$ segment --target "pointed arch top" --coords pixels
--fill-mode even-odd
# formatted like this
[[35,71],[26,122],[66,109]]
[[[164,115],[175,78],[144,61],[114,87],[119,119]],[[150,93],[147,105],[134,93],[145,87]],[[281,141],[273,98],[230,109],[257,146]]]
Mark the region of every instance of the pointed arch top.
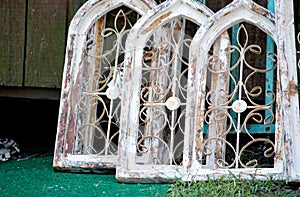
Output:
[[[149,125],[155,122],[154,134],[148,134],[147,131],[143,138],[148,139],[152,138],[160,140],[165,146],[153,146],[149,144],[148,150],[155,150],[150,152],[145,152],[140,156],[137,150],[138,145],[136,139],[140,132],[139,128],[145,125],[140,125],[141,114],[147,113],[146,107],[153,108],[153,102],[144,102],[140,100],[143,93],[143,85],[155,88],[151,84],[144,80],[143,76],[150,77],[157,76],[161,81],[165,80],[162,86],[157,86],[157,88],[163,87],[164,83],[168,83],[168,87],[174,87],[179,89],[185,85],[178,87],[177,84],[185,82],[179,78],[186,75],[184,73],[188,68],[188,63],[183,63],[181,56],[190,54],[189,45],[185,50],[185,55],[179,48],[183,49],[183,43],[178,43],[171,37],[174,30],[185,39],[184,35],[186,30],[184,25],[173,26],[177,19],[194,23],[195,27],[195,31],[207,22],[214,13],[202,3],[192,0],[171,0],[163,3],[146,13],[133,27],[128,36],[126,43],[123,84],[122,90],[120,126],[120,142],[118,158],[117,179],[126,182],[135,182],[134,177],[139,176],[139,182],[147,182],[155,180],[164,182],[181,176],[181,169],[180,162],[176,163],[173,151],[183,143],[183,137],[178,137],[175,142],[175,126],[170,124],[179,124],[180,118],[184,117],[185,109],[185,98],[177,90],[171,91],[172,88],[165,92],[170,92],[160,100],[158,104],[162,106],[161,111],[165,118],[163,120],[166,124],[169,120],[173,123],[161,125],[157,120],[153,121],[149,121]],[[157,46],[153,45],[153,51],[157,50],[159,55],[152,59],[150,64],[156,67],[157,61],[159,66],[153,70],[149,69],[144,62],[148,42],[152,37]],[[150,162],[155,162],[156,152],[163,152],[158,147],[167,147],[164,152],[168,151],[166,162],[158,162],[153,165]],[[170,146],[165,142],[162,135],[157,131],[164,127],[167,129],[171,128],[173,133],[170,138]],[[172,104],[179,104],[172,112],[170,118],[166,114],[164,106],[168,107],[168,100]],[[173,39],[174,48],[163,48],[162,53],[157,49],[160,44],[171,43]],[[227,32],[220,38],[220,42],[225,45],[229,42]],[[178,107],[183,107],[178,112],[178,116],[175,114]],[[180,68],[183,64],[187,67],[183,70]],[[164,92],[165,89],[161,88],[157,92]],[[146,156],[150,158],[150,160],[142,158]],[[163,53],[168,54],[165,58]],[[177,58],[170,58],[172,55]],[[144,164],[139,160],[144,160]],[[169,62],[168,58],[172,59]],[[194,32],[191,36],[193,38]],[[151,73],[149,76],[147,72]],[[168,70],[164,68],[168,67]],[[186,39],[191,40],[192,38]]]
[[[191,95],[186,102],[192,104],[187,107],[187,114],[186,122],[190,123],[185,130],[188,135],[185,135],[184,160],[184,180],[190,180],[190,174],[197,174],[200,176],[195,179],[205,180],[204,173],[208,174],[214,172],[214,170],[219,170],[220,174],[225,173],[227,169],[215,168],[210,172],[211,169],[203,169],[201,162],[198,161],[201,154],[197,152],[200,146],[197,145],[198,139],[202,144],[201,137],[196,137],[199,133],[204,132],[204,125],[203,120],[205,108],[204,106],[206,95],[206,88],[205,86],[207,78],[207,66],[209,63],[209,51],[218,37],[225,31],[236,24],[244,22],[255,26],[271,37],[276,44],[278,43],[277,33],[277,26],[274,14],[250,0],[235,0],[224,8],[220,10],[212,16],[210,18],[208,22],[198,30],[191,44],[190,68],[190,76],[188,84],[188,95]],[[280,163],[279,165],[275,165],[273,173],[278,178],[283,175],[283,167]],[[278,146],[276,145],[278,149],[282,148],[277,140]],[[246,169],[251,173],[252,168]],[[278,130],[283,129],[278,126]],[[266,170],[267,173],[271,173]]]
[[[106,24],[105,17],[109,12],[117,8],[126,7],[140,15],[144,14],[157,4],[152,0],[89,0],[77,11],[70,24],[68,33],[63,76],[57,131],[54,160],[52,165],[57,168],[79,168],[83,166],[98,166],[101,168],[111,168],[115,166],[115,155],[111,156],[114,157],[109,161],[104,158],[102,164],[99,166],[99,157],[90,157],[87,159],[86,155],[74,155],[74,140],[76,137],[76,129],[79,124],[77,120],[79,115],[78,109],[80,104],[81,95],[83,91],[83,77],[84,70],[87,65],[85,62],[86,58],[87,38],[93,25],[101,23],[100,27]],[[98,48],[101,48],[100,43]],[[102,49],[99,49],[100,54]]]
[[[200,25],[204,24],[213,13],[210,9],[203,4],[197,1],[187,0],[171,0],[163,3],[157,6],[147,13],[136,23],[131,32],[127,40],[126,46],[129,50],[135,47],[135,45],[143,45],[140,41],[144,41],[159,27],[173,19],[182,16],[196,24]],[[131,42],[132,40],[137,42]]]
[[124,1],[118,0],[90,0],[85,3],[76,13],[71,22],[69,28],[69,34],[82,34],[86,32],[89,28],[91,24],[104,15],[110,11],[118,7],[125,6],[133,10],[142,15],[150,9],[156,6],[155,2],[151,0],[122,0]]
[[156,6],[156,3],[152,0],[98,0],[90,0],[85,3],[76,13],[71,21],[68,32],[66,53],[65,57],[65,61],[63,77],[63,85],[62,83],[63,92],[70,84],[67,76],[71,74],[71,66],[73,70],[77,68],[81,62],[81,58],[83,53],[82,47],[84,44],[88,31],[92,24],[96,23],[96,20],[103,16],[110,11],[118,7],[125,6],[135,11],[139,14],[142,15],[152,8]]
[[191,47],[197,50],[197,46],[201,46],[204,48],[209,48],[213,44],[214,40],[219,37],[222,33],[232,26],[241,22],[246,22],[258,27],[267,34],[272,37],[275,42],[276,42],[275,36],[276,32],[275,22],[275,18],[274,14],[263,7],[257,4],[250,0],[235,0],[224,8],[220,10],[210,18],[206,25],[205,25],[199,29],[194,38],[194,42],[192,43]]

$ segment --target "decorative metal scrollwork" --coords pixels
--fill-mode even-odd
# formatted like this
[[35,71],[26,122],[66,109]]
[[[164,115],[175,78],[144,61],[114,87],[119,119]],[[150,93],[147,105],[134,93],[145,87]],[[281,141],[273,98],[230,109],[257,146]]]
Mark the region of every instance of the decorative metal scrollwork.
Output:
[[76,151],[79,154],[92,154],[113,155],[117,155],[117,148],[119,127],[120,105],[120,99],[121,95],[120,90],[122,86],[123,66],[125,47],[125,41],[129,31],[137,20],[139,15],[133,11],[125,7],[121,7],[110,12],[104,17],[100,18],[90,30],[86,40],[85,56],[84,60],[85,68],[83,75],[83,89],[80,98],[80,102],[78,116],[78,133],[76,141],[77,146]]
[[172,31],[164,37],[161,37],[157,43],[158,38],[154,33],[149,41],[150,45],[144,52],[143,63],[143,74],[140,101],[141,99],[140,112],[140,124],[137,154],[141,159],[147,157],[148,160],[143,159],[144,163],[178,165],[180,165],[182,161],[184,126],[186,101],[188,60],[189,52],[189,47],[191,40],[184,32],[185,19],[179,18],[162,27],[163,31]]
[[[268,89],[265,84],[260,81],[255,79],[257,75],[265,75],[269,72],[274,72],[276,69],[276,56],[273,52],[266,55],[273,62],[273,66],[269,68],[258,68],[247,60],[247,56],[256,56],[261,54],[262,50],[260,46],[248,43],[248,33],[244,25],[240,25],[237,35],[237,46],[229,45],[224,52],[228,55],[238,52],[238,57],[231,67],[219,69],[218,61],[218,57],[214,55],[209,57],[209,62],[207,66],[207,74],[208,78],[217,78],[225,75],[235,87],[231,90],[225,89],[210,89],[206,94],[206,109],[204,121],[207,126],[203,134],[204,135],[198,158],[205,165],[210,166],[215,166],[215,168],[248,168],[261,167],[265,164],[259,161],[267,161],[273,165],[273,160],[268,158],[273,157],[275,148],[272,137],[265,135],[262,137],[257,137],[248,130],[253,127],[266,129],[275,123],[274,109],[276,96],[274,90]],[[233,70],[238,70],[238,76],[231,75]],[[248,75],[244,74],[247,69]],[[253,81],[258,84],[254,85]]]

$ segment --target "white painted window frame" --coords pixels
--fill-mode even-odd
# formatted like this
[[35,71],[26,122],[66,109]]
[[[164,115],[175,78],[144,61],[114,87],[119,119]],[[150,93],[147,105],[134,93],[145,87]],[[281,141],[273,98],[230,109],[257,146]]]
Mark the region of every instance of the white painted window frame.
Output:
[[[54,168],[58,170],[75,171],[91,171],[95,172],[105,170],[115,169],[117,159],[117,155],[93,154],[88,154],[84,153],[78,154],[74,153],[76,137],[78,131],[76,130],[79,124],[77,120],[80,100],[80,96],[83,90],[83,74],[85,66],[84,61],[84,56],[87,36],[92,25],[96,23],[100,18],[112,10],[122,6],[125,6],[141,15],[156,5],[155,1],[151,0],[89,0],[80,8],[72,20],[69,29],[68,34],[62,85],[59,113],[57,132],[56,140],[53,163]],[[86,117],[88,120],[90,117]]]
[[[275,16],[267,10],[259,6],[250,0],[235,0],[228,6],[212,16],[207,25],[201,27],[197,33],[191,46],[191,67],[190,74],[191,78],[188,83],[188,95],[192,95],[188,98],[187,114],[186,121],[191,124],[186,124],[185,134],[184,163],[183,161],[184,171],[183,180],[207,180],[207,174],[212,178],[219,178],[224,175],[231,173],[237,174],[243,178],[251,179],[251,176],[256,175],[256,178],[264,180],[271,176],[275,179],[291,181],[299,181],[300,177],[300,167],[299,163],[300,159],[299,146],[300,139],[299,120],[298,92],[296,87],[297,81],[295,38],[293,18],[293,2],[280,0],[275,1]],[[224,31],[233,25],[240,22],[244,22],[252,24],[258,27],[272,37],[277,46],[277,57],[278,67],[277,72],[279,83],[276,92],[277,100],[275,134],[275,145],[274,168],[261,168],[217,169],[204,169],[200,163],[196,160],[197,148],[197,132],[203,130],[203,122],[199,124],[203,115],[200,104],[205,97],[205,73],[204,69],[208,62],[208,51],[217,37]]]
[[[178,165],[164,165],[142,164],[138,164],[137,159],[137,143],[139,123],[140,92],[142,71],[142,64],[143,50],[150,35],[163,25],[180,16],[186,18],[191,21],[200,26],[208,21],[209,17],[213,14],[211,10],[199,2],[187,0],[171,0],[161,4],[154,9],[148,12],[135,24],[130,33],[127,40],[126,47],[125,61],[124,80],[122,95],[121,122],[118,161],[116,176],[117,180],[123,182],[137,182],[141,183],[154,182],[167,182],[171,180],[177,179],[182,177],[182,166]],[[228,43],[228,38],[225,33],[220,42]]]

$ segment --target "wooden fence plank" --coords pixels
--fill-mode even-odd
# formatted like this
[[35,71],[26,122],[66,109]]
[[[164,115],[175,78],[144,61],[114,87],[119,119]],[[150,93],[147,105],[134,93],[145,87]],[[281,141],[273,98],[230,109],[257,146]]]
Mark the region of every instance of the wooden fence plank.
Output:
[[68,27],[72,19],[78,10],[87,0],[68,0],[67,15],[67,27]]
[[25,19],[26,1],[20,0],[0,0],[0,22],[1,26],[0,28],[1,32],[0,37],[0,85],[11,86],[22,86],[24,56],[25,24]]
[[67,2],[65,1],[43,0],[28,0],[28,11],[26,56],[25,75],[25,86],[34,87],[39,87],[56,88],[61,86],[61,83],[65,46],[66,20]]

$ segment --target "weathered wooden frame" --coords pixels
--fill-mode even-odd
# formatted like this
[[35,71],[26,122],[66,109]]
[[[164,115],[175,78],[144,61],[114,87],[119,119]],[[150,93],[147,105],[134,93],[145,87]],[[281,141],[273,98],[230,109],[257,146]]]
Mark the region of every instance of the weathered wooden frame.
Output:
[[[299,114],[297,80],[297,71],[293,7],[293,1],[275,0],[275,14],[258,5],[251,0],[235,0],[215,14],[203,4],[190,0],[170,0],[158,6],[153,0],[103,0],[90,0],[79,10],[70,25],[66,53],[61,96],[61,101],[53,165],[55,169],[62,170],[97,172],[117,168],[116,177],[119,182],[168,182],[175,179],[192,180],[206,180],[208,174],[212,178],[217,178],[230,173],[238,174],[243,178],[251,178],[255,175],[260,179],[264,180],[271,176],[275,179],[281,179],[289,181],[300,181],[300,154],[298,150],[300,145]],[[215,167],[205,168],[197,161],[196,156],[199,146],[199,132],[204,132],[203,115],[203,101],[206,95],[206,75],[204,69],[208,62],[208,50],[215,45],[214,53],[218,53],[229,45],[229,41],[226,30],[232,26],[241,22],[250,23],[263,31],[273,39],[277,46],[277,53],[278,67],[277,72],[278,80],[276,92],[275,156],[274,157],[274,168],[242,168],[220,169]],[[144,46],[151,35],[157,31],[156,37],[159,39],[171,32],[164,32],[165,24],[178,17],[184,17],[200,26],[191,44],[188,71],[188,90],[187,94],[184,136],[183,165],[166,165],[140,164],[137,160],[137,147],[141,77]],[[118,150],[118,155],[74,153],[74,144],[76,139],[78,111],[83,85],[82,76],[85,70],[84,56],[87,36],[92,25],[108,12],[120,6],[125,6],[144,16],[133,26],[126,43],[124,75],[121,96],[121,117]],[[212,78],[211,88],[227,89],[229,85],[225,76],[224,78]],[[224,67],[229,66],[228,57],[224,57],[221,61]],[[211,134],[217,136],[217,130]],[[87,136],[86,141],[92,140]],[[214,156],[210,162],[214,161]]]
[[[142,64],[143,50],[147,40],[150,36],[154,32],[163,25],[175,18],[180,16],[188,19],[196,24],[201,25],[205,24],[212,13],[212,11],[202,4],[198,2],[186,0],[170,0],[158,6],[144,15],[134,26],[129,34],[126,45],[124,80],[122,94],[121,125],[118,160],[118,163],[116,175],[117,180],[123,182],[167,182],[171,180],[177,179],[182,177],[182,167],[178,165],[151,165],[153,164],[142,165],[138,164],[136,156],[137,152],[137,147],[138,129],[139,125],[138,121],[139,117],[140,95],[141,78],[143,65]],[[225,33],[224,35],[220,40],[228,44],[228,38]]]
[[298,151],[300,147],[300,130],[299,126],[300,122],[299,115],[299,94],[297,86],[298,82],[297,69],[297,60],[295,43],[296,41],[294,21],[294,5],[292,0],[287,1],[281,0],[275,0],[275,7],[278,41],[278,47],[279,49],[278,58],[281,64],[280,67],[280,74],[282,81],[281,85],[282,87],[282,93],[281,97],[282,101],[281,117],[284,125],[280,125],[283,132],[284,137],[283,141],[284,145],[283,152],[285,155],[285,159],[283,163],[285,170],[283,175],[281,178],[291,182],[300,182],[300,152]]
[[87,36],[89,32],[90,27],[94,24],[103,16],[110,11],[122,6],[125,6],[141,15],[157,4],[152,0],[91,0],[85,3],[78,11],[71,22],[69,29],[68,36],[62,85],[58,123],[57,133],[53,164],[54,168],[60,170],[83,171],[92,171],[97,172],[98,170],[111,169],[115,168],[117,158],[116,155],[74,154],[74,145],[76,133],[77,120],[80,95],[82,91],[83,74],[85,65],[83,60]]
[[[252,0],[235,0],[228,6],[212,16],[210,20],[206,25],[201,27],[194,38],[191,48],[190,72],[188,84],[188,93],[190,96],[188,100],[185,134],[184,153],[184,171],[183,180],[207,180],[207,174],[212,178],[219,178],[224,175],[231,173],[237,174],[244,178],[250,179],[254,174],[259,179],[265,180],[271,176],[275,179],[283,179],[289,181],[299,181],[300,177],[299,153],[295,150],[299,150],[299,118],[298,93],[296,87],[297,79],[295,43],[295,36],[293,22],[293,3],[281,0],[275,1],[275,16],[270,12],[254,3]],[[272,37],[277,46],[277,52],[279,84],[276,91],[277,103],[275,133],[275,145],[274,168],[246,168],[234,169],[208,168],[204,169],[200,163],[196,160],[196,155],[200,147],[198,146],[200,133],[204,130],[203,119],[203,104],[205,97],[205,84],[206,78],[205,73],[205,67],[208,62],[208,51],[217,37],[224,31],[231,26],[240,22],[244,22],[252,24],[258,27]]]

